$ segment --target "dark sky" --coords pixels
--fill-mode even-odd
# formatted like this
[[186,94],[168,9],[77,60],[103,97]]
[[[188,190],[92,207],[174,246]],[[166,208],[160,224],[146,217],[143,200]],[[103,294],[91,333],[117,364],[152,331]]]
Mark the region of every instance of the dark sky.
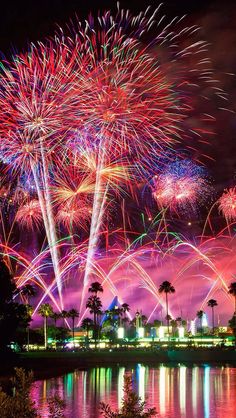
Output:
[[[1,3],[0,24],[0,47],[2,51],[7,52],[13,47],[19,50],[26,45],[27,41],[32,41],[41,39],[52,34],[56,23],[63,25],[76,13],[80,16],[85,17],[90,12],[116,7],[116,1],[108,0],[11,0],[7,0]],[[225,15],[235,2],[230,0],[223,1],[219,0],[165,0],[163,10],[170,16],[175,15],[190,14],[194,16],[210,13],[219,10]],[[157,0],[126,0],[120,2],[122,6],[137,12],[150,4],[156,6],[161,2]]]
[[[99,10],[116,8],[116,1],[108,0],[23,0],[7,0],[1,5],[0,22],[0,51],[9,57],[13,51],[21,51],[27,49],[27,42],[41,40],[53,34],[57,24],[64,26],[75,13],[82,18],[87,16],[89,12],[95,13]],[[225,73],[236,73],[236,31],[235,27],[236,15],[236,1],[226,0],[167,0],[164,4],[162,11],[168,16],[188,14],[187,21],[203,26],[203,37],[210,42],[209,55],[212,60],[216,75],[222,86],[229,95],[229,102],[226,106],[235,110],[236,90],[236,78]],[[216,188],[221,193],[222,189],[233,185],[236,181],[236,147],[235,142],[236,118],[233,114],[217,111],[216,135],[208,151],[215,161],[209,164],[210,172],[216,183]],[[121,1],[122,7],[128,8],[135,12],[143,9],[150,4],[154,6],[158,5],[160,1],[142,0]]]

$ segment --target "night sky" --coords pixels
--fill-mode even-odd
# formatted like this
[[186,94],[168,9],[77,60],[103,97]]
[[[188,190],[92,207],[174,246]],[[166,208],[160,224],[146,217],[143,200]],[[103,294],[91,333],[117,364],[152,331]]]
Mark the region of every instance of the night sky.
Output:
[[[99,10],[111,8],[116,8],[116,1],[103,1],[48,0],[21,0],[17,1],[9,0],[1,5],[0,24],[0,51],[9,58],[12,53],[26,50],[29,41],[43,40],[47,37],[52,36],[57,24],[64,27],[70,18],[74,18],[75,14],[82,18],[86,17],[89,12],[95,13]],[[235,49],[236,41],[235,23],[236,19],[236,1],[225,0],[227,1],[217,0],[213,1],[199,0],[189,1],[185,0],[171,1],[167,0],[161,10],[170,18],[177,15],[189,14],[185,22],[202,26],[203,38],[209,42],[209,55],[212,61],[216,76],[220,80],[220,85],[229,95],[229,101],[225,106],[233,111],[235,110],[236,86],[236,77],[226,73],[235,73],[236,61]],[[207,153],[214,160],[206,163],[213,181],[216,192],[220,195],[223,189],[234,185],[236,181],[236,147],[235,143],[236,119],[235,114],[212,109],[217,119],[215,128],[216,134],[212,139],[208,147],[202,151]],[[145,8],[148,4],[158,5],[159,1],[130,0],[121,2],[121,5],[135,12]]]

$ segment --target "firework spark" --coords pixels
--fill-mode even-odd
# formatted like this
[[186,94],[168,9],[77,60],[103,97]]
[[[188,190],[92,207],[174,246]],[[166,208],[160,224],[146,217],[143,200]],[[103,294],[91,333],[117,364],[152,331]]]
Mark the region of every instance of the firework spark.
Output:
[[34,227],[38,228],[41,226],[42,220],[42,215],[40,205],[38,200],[32,200],[30,201],[19,208],[16,215],[16,220],[20,225],[23,229],[25,227],[32,230],[34,229]]
[[207,180],[206,173],[203,167],[199,166],[190,160],[176,160],[175,162],[171,163],[158,175],[153,179],[153,195],[160,209],[167,208],[171,211],[177,213],[182,212],[195,211],[198,205],[206,201],[206,199],[209,195],[210,191],[209,181]]
[[227,221],[234,221],[236,218],[236,189],[235,187],[224,191],[218,202],[219,204],[219,210],[223,215]]

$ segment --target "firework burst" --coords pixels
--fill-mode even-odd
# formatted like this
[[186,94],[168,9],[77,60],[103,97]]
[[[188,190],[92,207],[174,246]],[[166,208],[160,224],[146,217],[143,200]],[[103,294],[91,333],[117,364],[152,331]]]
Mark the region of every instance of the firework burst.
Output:
[[196,211],[197,206],[205,201],[209,195],[211,189],[204,168],[189,160],[176,160],[175,162],[168,164],[164,170],[153,179],[153,195],[158,205],[159,209],[167,208],[172,212],[179,213],[183,212],[186,213]]
[[42,215],[40,205],[38,200],[32,200],[30,201],[19,208],[16,214],[16,220],[20,225],[23,229],[25,227],[32,230],[36,227],[38,230],[42,223]]
[[219,210],[223,215],[227,221],[234,221],[236,218],[236,188],[234,187],[224,191],[218,202],[219,204]]
[[58,209],[56,217],[57,222],[64,226],[67,230],[71,231],[71,230],[73,226],[77,226],[78,228],[86,230],[88,228],[88,224],[91,217],[92,209],[92,208],[85,204],[85,201],[83,204],[81,201],[79,207],[77,207],[67,203],[67,204],[63,205]]

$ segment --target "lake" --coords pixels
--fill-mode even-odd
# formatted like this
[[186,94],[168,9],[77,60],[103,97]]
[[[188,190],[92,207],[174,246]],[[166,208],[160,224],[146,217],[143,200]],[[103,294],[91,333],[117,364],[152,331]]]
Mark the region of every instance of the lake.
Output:
[[137,364],[132,367],[96,367],[85,370],[77,370],[59,377],[35,381],[32,388],[32,397],[35,402],[42,417],[48,417],[47,403],[46,399],[56,393],[66,401],[65,418],[97,418],[101,417],[99,410],[100,400],[108,403],[115,409],[121,405],[123,394],[123,379],[125,373],[132,373],[134,388],[141,398],[147,402],[148,406],[155,406],[161,418],[235,418],[236,414],[236,368],[223,366],[212,366],[208,365],[187,367],[183,365],[173,366],[160,365],[153,367]]

